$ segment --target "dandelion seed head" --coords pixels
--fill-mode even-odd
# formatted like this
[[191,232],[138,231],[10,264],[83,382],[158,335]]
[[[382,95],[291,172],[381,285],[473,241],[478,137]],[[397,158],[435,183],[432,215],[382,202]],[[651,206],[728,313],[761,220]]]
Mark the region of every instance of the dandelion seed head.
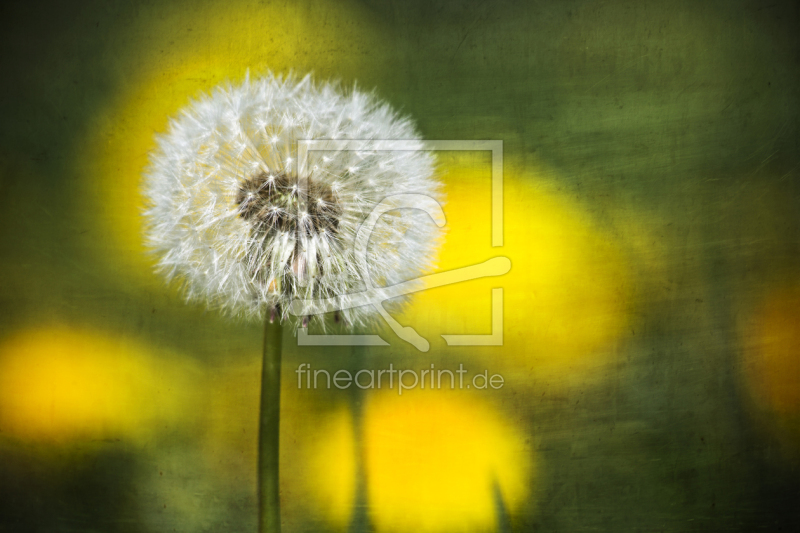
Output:
[[[420,139],[412,123],[372,96],[355,90],[344,92],[335,84],[316,84],[309,78],[268,76],[221,87],[189,104],[170,124],[151,154],[144,180],[146,241],[158,258],[158,268],[167,278],[181,283],[188,298],[231,314],[254,318],[277,313],[285,320],[290,302],[342,297],[367,288],[355,258],[354,243],[360,225],[380,201],[397,194],[420,194],[442,200],[431,153],[423,151],[390,151],[369,149],[372,141]],[[441,238],[440,230],[422,210],[402,209],[382,215],[372,232],[365,260],[373,283],[393,284],[418,277],[432,268]],[[355,139],[368,145],[358,152],[338,149],[308,151],[307,172],[295,164],[299,139]],[[370,322],[375,312],[370,306],[340,310],[339,319],[352,326]]]

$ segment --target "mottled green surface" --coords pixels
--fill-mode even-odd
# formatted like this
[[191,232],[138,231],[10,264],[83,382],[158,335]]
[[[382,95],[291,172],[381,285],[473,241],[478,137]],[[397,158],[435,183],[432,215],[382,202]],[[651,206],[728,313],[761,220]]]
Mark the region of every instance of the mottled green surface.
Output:
[[[522,412],[535,443],[539,476],[518,528],[527,531],[789,531],[799,526],[798,431],[785,438],[760,428],[741,381],[739,320],[773,288],[798,282],[800,219],[799,75],[798,8],[792,1],[682,2],[678,1],[434,2],[365,2],[357,8],[363,20],[373,22],[383,42],[330,49],[324,57],[298,56],[296,69],[359,82],[415,118],[426,139],[503,139],[508,168],[543,164],[554,172],[557,187],[625,245],[635,269],[650,279],[632,281],[631,334],[611,348],[615,362],[588,386],[580,380],[559,395],[507,403]],[[129,72],[141,69],[136,31],[165,9],[158,2],[25,3],[0,7],[3,54],[0,87],[0,334],[9,335],[21,327],[58,322],[84,325],[185,353],[205,364],[259,357],[261,327],[231,322],[182,303],[169,292],[135,285],[98,258],[104,251],[90,223],[93,204],[80,198],[80,148],[94,126],[95,114],[136,83]],[[168,429],[145,445],[86,442],[69,447],[24,441],[0,432],[0,531],[239,531],[256,526],[252,480],[227,480],[198,466],[200,430],[187,411],[188,424]],[[161,509],[160,490],[180,494],[185,507]],[[342,72],[326,65],[343,52],[355,57]],[[173,472],[168,489],[160,488],[158,470]],[[288,365],[311,359],[290,353]],[[324,527],[300,520],[298,529]]]

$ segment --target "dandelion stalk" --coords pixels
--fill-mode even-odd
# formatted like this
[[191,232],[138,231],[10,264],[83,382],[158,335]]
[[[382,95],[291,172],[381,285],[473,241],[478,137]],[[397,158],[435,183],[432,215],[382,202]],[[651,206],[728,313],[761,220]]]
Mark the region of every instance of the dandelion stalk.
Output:
[[258,514],[259,533],[279,533],[281,528],[280,515],[279,470],[280,387],[281,379],[282,328],[279,321],[270,316],[265,320],[259,425],[258,458],[258,499],[259,505]]

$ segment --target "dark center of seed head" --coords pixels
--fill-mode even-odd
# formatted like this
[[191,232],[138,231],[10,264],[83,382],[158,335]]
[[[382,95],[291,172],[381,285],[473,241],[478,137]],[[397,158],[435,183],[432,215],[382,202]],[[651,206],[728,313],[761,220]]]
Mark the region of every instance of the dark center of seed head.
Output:
[[[337,232],[342,211],[336,196],[328,185],[309,178],[302,185],[298,180],[283,173],[269,174],[263,172],[243,182],[240,186],[235,200],[241,217],[250,222],[258,233],[302,231],[308,236],[317,235],[324,233],[333,234]],[[305,187],[306,197],[304,203],[301,207],[301,186]]]

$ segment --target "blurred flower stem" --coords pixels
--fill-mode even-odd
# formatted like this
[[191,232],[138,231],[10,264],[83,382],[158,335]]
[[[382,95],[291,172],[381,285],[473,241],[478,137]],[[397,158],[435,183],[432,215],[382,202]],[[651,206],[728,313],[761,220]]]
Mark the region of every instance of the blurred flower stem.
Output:
[[265,322],[261,388],[258,454],[258,489],[259,533],[279,533],[281,529],[280,510],[279,469],[280,403],[282,332],[280,320],[271,318],[268,312]]

